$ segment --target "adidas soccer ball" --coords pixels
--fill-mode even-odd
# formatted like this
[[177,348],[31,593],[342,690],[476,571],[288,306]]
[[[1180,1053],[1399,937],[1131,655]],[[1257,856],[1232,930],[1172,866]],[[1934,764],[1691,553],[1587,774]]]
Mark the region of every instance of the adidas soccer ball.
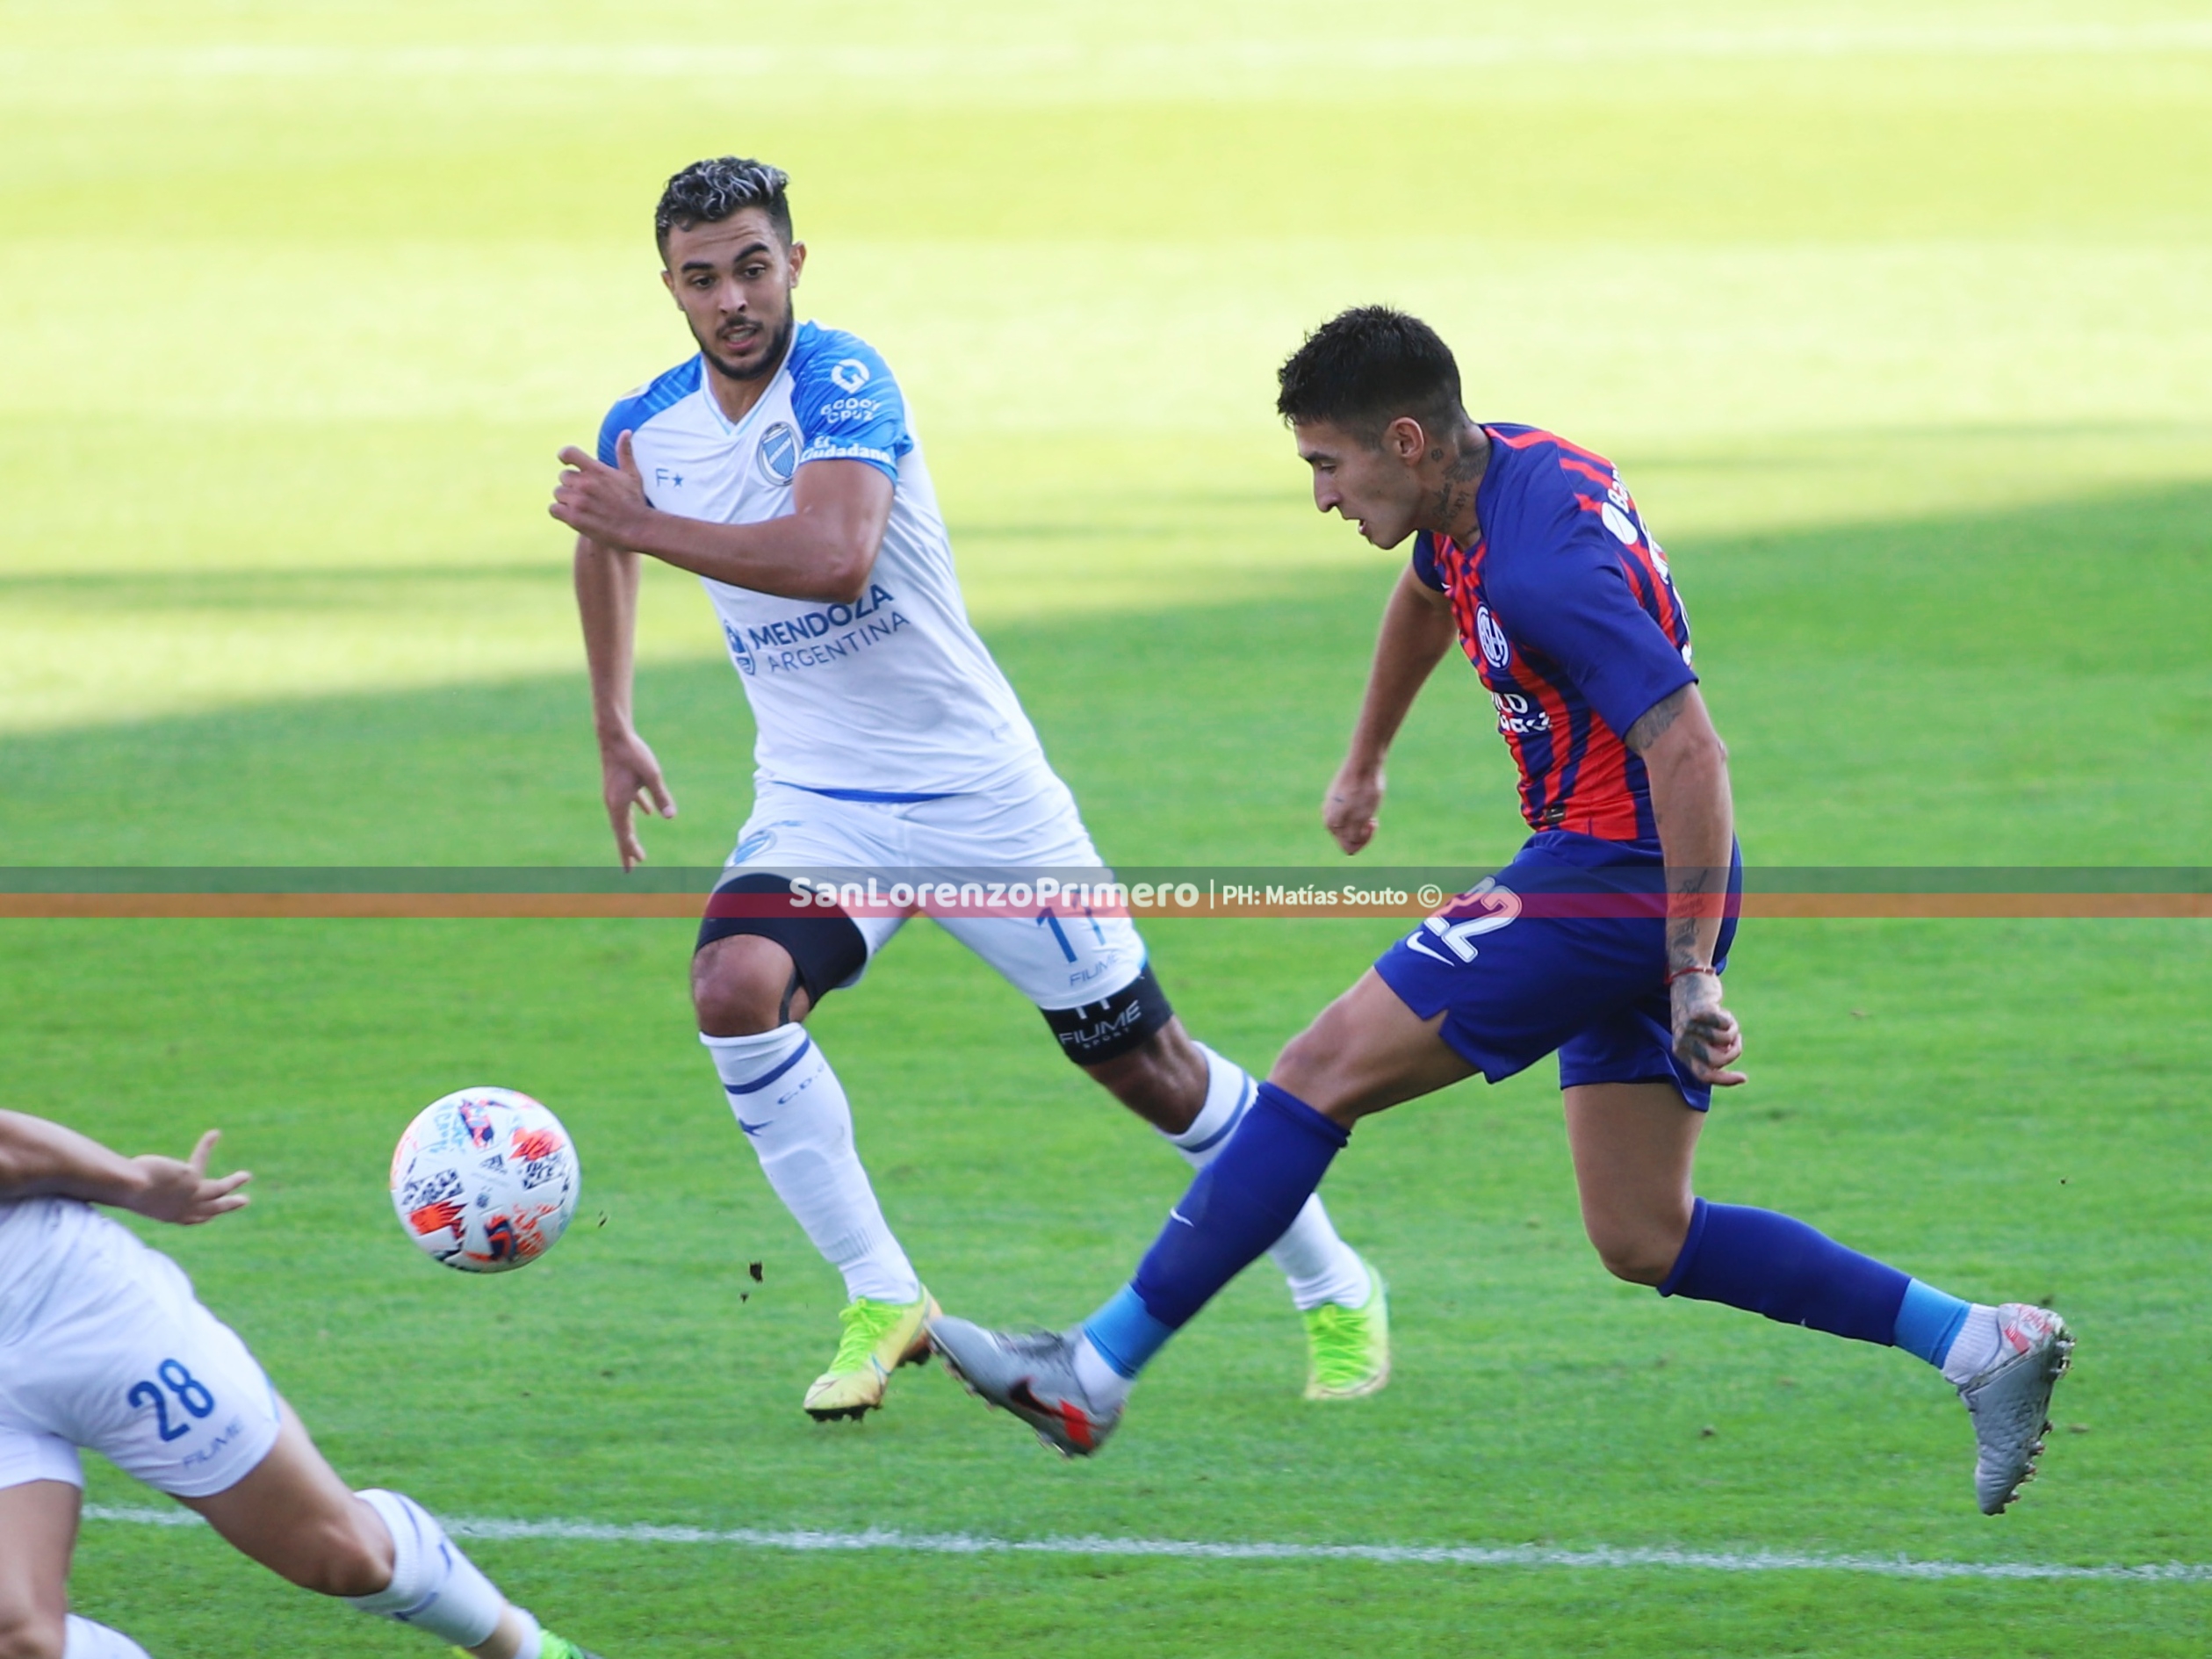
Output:
[[434,1259],[463,1272],[498,1273],[521,1266],[546,1252],[565,1232],[578,1203],[581,1175],[572,1141],[553,1113],[529,1096],[504,1088],[478,1087],[450,1093],[422,1109],[400,1137],[391,1165],[390,1189],[394,1208],[410,1239]]

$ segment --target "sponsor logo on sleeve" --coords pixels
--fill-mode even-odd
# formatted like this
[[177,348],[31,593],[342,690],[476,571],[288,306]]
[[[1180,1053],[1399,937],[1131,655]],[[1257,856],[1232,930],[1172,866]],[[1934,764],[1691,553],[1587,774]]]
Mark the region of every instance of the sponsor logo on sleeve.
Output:
[[830,371],[830,378],[840,389],[849,393],[857,392],[872,379],[871,371],[866,364],[856,358],[846,358],[834,364]]

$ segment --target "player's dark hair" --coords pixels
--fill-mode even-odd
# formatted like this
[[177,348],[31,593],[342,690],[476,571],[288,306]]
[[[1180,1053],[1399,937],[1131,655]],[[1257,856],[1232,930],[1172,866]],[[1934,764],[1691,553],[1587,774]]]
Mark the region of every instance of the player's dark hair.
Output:
[[788,248],[793,241],[792,221],[786,194],[789,180],[784,170],[755,159],[725,156],[695,162],[670,177],[655,211],[655,240],[665,259],[671,229],[690,229],[700,224],[717,222],[749,207],[763,208],[781,241]]
[[1409,415],[1438,435],[1465,418],[1459,371],[1452,351],[1432,328],[1416,318],[1387,307],[1370,306],[1347,309],[1313,331],[1279,370],[1278,413],[1291,424],[1330,423],[1341,426],[1373,444],[1391,421]]

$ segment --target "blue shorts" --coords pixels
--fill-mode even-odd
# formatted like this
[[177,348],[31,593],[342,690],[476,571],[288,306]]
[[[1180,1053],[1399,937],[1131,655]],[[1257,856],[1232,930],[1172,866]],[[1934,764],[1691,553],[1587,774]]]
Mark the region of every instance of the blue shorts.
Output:
[[[1442,1039],[1493,1084],[1558,1051],[1561,1088],[1604,1082],[1671,1081],[1693,1109],[1707,1109],[1711,1088],[1692,1079],[1674,1055],[1666,972],[1663,857],[1652,843],[1606,841],[1568,831],[1536,833],[1498,876],[1455,899],[1385,953],[1374,964],[1378,975],[1423,1021],[1443,1012]],[[1721,924],[1714,965],[1725,966],[1737,926],[1733,904]],[[1741,893],[1740,851],[1733,855],[1729,895]]]

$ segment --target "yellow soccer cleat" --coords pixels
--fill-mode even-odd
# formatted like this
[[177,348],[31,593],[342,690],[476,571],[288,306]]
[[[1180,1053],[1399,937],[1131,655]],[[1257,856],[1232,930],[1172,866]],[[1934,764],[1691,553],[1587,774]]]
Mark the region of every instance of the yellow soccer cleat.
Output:
[[929,1325],[941,1310],[925,1288],[917,1301],[899,1304],[860,1298],[849,1302],[839,1314],[844,1331],[831,1367],[811,1386],[803,1401],[803,1410],[818,1421],[860,1417],[881,1406],[891,1372],[902,1365],[926,1362],[930,1356]]
[[1352,1309],[1330,1302],[1304,1313],[1309,1351],[1309,1375],[1304,1392],[1307,1400],[1332,1401],[1358,1398],[1379,1392],[1390,1380],[1391,1362],[1387,1285],[1373,1266],[1365,1263],[1371,1287],[1362,1307]]

